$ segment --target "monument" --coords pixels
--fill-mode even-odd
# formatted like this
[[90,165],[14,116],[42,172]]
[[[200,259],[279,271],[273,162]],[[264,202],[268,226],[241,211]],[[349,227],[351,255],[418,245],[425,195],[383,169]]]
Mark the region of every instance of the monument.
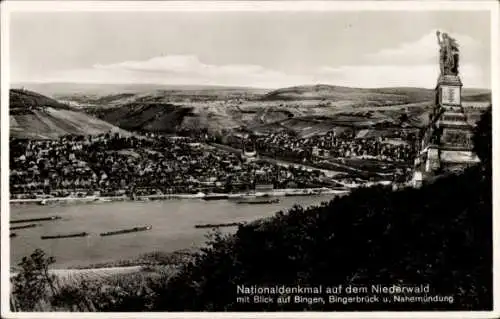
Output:
[[472,139],[473,135],[471,124],[467,123],[461,100],[462,83],[459,74],[459,47],[457,41],[447,34],[437,31],[436,33],[440,49],[439,58],[440,72],[435,90],[435,99],[433,111],[430,116],[430,120],[421,142],[420,152],[415,162],[415,168],[414,183],[419,184],[417,178],[421,180],[440,172],[461,169],[480,161],[474,152]]

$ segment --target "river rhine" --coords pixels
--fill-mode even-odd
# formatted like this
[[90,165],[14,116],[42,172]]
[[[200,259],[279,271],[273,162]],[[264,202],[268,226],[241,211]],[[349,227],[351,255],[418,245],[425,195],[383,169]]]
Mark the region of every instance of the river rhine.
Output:
[[[11,205],[11,219],[37,218],[57,215],[63,217],[59,220],[38,222],[39,227],[14,230],[18,237],[11,238],[11,264],[16,265],[24,256],[28,256],[37,248],[43,249],[47,254],[56,258],[55,267],[62,268],[132,258],[148,252],[158,251],[171,252],[177,250],[202,246],[206,239],[205,236],[209,230],[193,228],[197,224],[210,224],[251,221],[259,218],[273,216],[277,211],[286,210],[296,204],[304,206],[316,205],[331,199],[336,195],[322,195],[307,197],[282,197],[279,203],[260,205],[246,205],[224,200],[206,201],[199,199],[184,199],[143,202],[116,202],[68,205]],[[153,230],[105,237],[98,236],[102,232],[130,228],[143,225],[153,225]],[[76,232],[89,232],[90,236],[72,238],[41,240],[40,236]],[[236,227],[225,228],[234,232]]]

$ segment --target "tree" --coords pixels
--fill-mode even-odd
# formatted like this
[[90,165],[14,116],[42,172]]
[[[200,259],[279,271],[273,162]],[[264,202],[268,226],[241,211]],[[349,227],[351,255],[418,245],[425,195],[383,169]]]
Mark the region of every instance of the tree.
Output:
[[36,249],[31,255],[30,257],[23,257],[22,261],[18,264],[21,268],[21,270],[13,279],[13,294],[21,311],[34,311],[38,303],[48,297],[49,290],[54,296],[55,290],[53,283],[54,276],[48,273],[49,266],[55,262],[54,257],[46,257],[45,253],[40,249]]
[[399,121],[402,123],[404,123],[408,121],[409,119],[408,114],[406,113],[402,113],[399,117]]
[[474,143],[474,150],[480,159],[482,163],[485,168],[491,170],[492,158],[492,111],[491,107],[483,113],[474,131],[473,141]]

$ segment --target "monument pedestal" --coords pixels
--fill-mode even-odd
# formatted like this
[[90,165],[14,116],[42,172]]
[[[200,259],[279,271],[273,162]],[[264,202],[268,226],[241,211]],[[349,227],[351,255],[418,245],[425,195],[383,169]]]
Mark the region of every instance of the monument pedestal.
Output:
[[480,161],[473,151],[473,133],[472,128],[466,119],[461,103],[461,94],[462,84],[458,75],[440,75],[436,88],[436,104],[428,130],[428,140],[423,147],[425,153],[425,173],[431,173],[441,170],[447,171],[450,170],[462,169]]
[[415,160],[413,182],[415,187],[421,186],[421,181],[446,171],[462,170],[466,167],[478,163],[479,159],[473,151],[473,133],[472,128],[467,121],[461,102],[462,83],[458,73],[459,49],[455,39],[444,33],[437,31],[436,33],[440,47],[440,73],[435,90],[435,105],[428,125],[421,141],[420,151]]

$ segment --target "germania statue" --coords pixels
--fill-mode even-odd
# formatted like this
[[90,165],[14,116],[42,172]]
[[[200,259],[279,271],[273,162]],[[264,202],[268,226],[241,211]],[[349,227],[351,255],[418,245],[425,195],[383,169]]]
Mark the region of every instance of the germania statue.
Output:
[[458,75],[459,57],[459,48],[457,43],[455,39],[451,37],[446,33],[442,33],[439,31],[436,32],[439,46],[440,44],[440,65],[441,75]]

